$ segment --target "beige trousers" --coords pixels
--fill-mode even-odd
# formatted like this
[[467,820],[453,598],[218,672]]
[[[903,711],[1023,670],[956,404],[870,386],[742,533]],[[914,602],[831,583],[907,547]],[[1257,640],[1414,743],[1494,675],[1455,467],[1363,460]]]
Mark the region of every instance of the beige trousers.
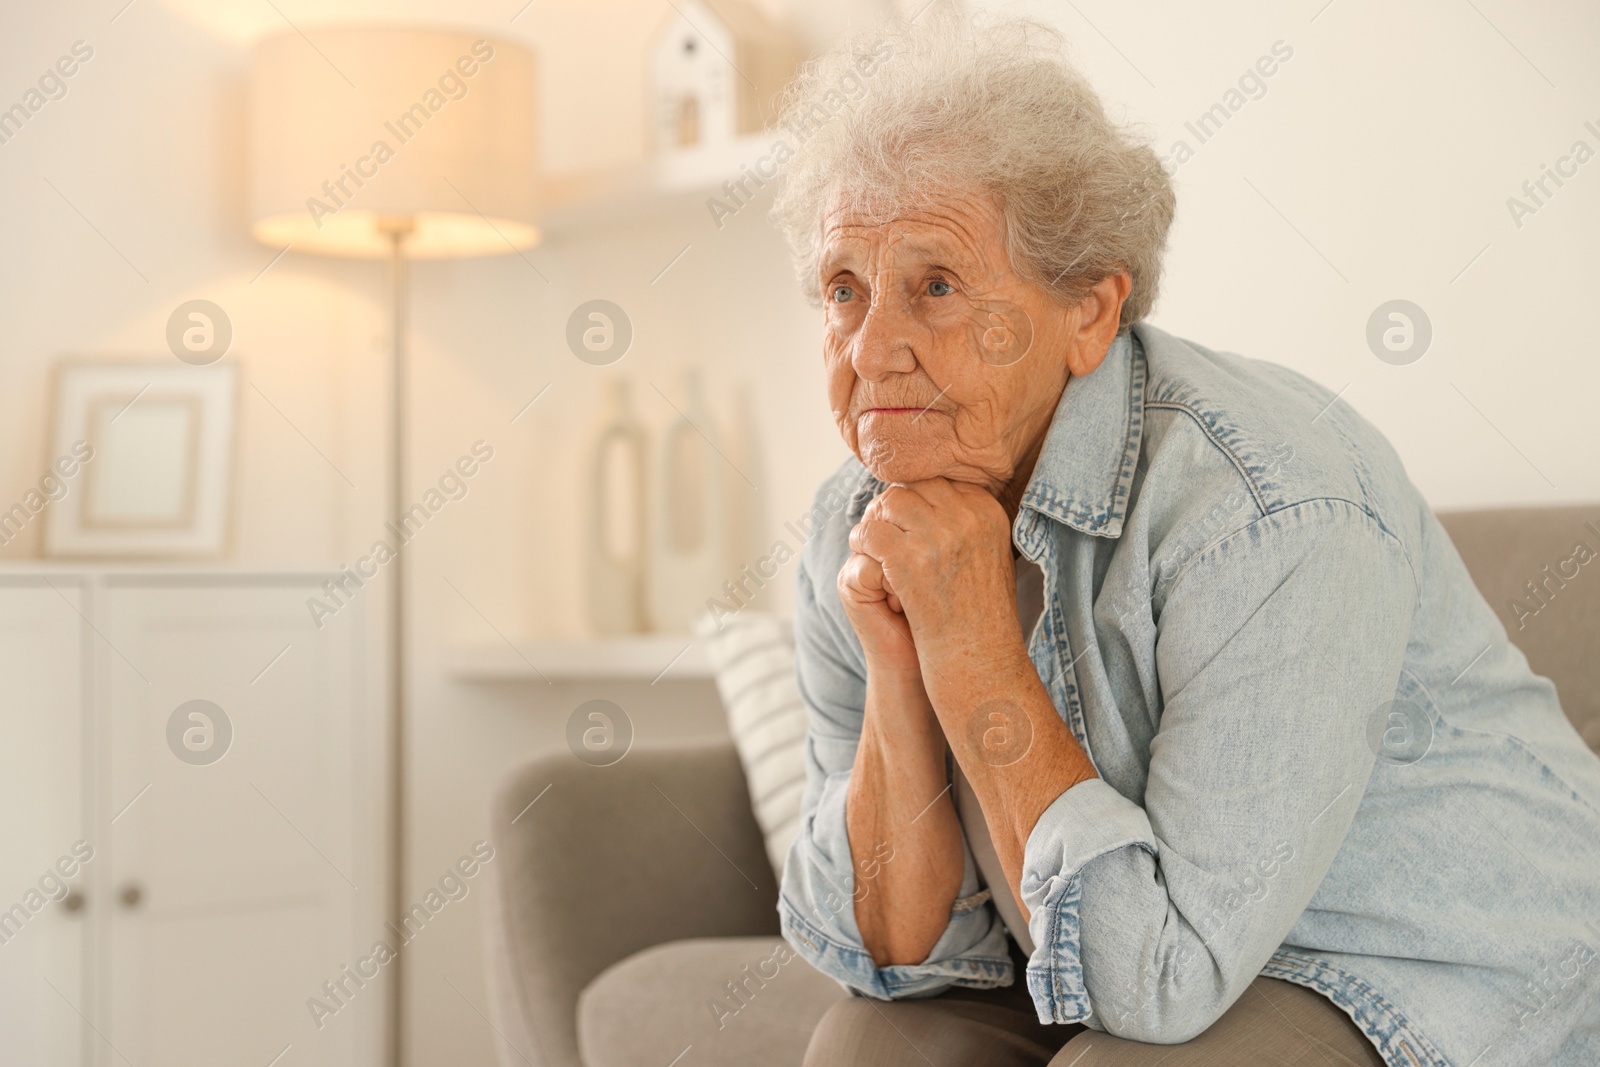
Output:
[[[854,996],[830,1006],[813,1033],[804,1062],[806,1067],[956,1067],[961,1064],[1000,1067],[1283,1067],[1306,1064],[1333,1067],[1385,1067],[1375,1048],[1349,1017],[1316,991],[1281,980],[1259,976],[1224,1015],[1198,1037],[1178,1045],[1155,1045],[1114,1037],[1080,1025],[1041,1026],[1022,981],[995,991],[954,989],[934,998],[888,1002]],[[1017,958],[1019,977],[1026,962]]]

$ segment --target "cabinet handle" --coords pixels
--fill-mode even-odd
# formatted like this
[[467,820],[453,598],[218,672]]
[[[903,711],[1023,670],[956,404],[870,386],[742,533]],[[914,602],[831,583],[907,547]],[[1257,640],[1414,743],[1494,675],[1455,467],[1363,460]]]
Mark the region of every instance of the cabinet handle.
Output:
[[84,909],[86,902],[84,895],[77,889],[73,887],[61,901],[61,906],[69,913],[77,913]]
[[144,892],[143,888],[137,881],[131,881],[124,884],[118,893],[123,907],[131,910],[139,907],[143,900]]

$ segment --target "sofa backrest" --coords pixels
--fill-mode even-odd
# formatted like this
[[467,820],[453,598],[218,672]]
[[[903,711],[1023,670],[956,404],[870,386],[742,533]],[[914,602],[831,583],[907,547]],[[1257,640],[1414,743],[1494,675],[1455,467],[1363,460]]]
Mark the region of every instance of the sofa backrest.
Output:
[[1512,642],[1524,653],[1534,671],[1554,681],[1564,711],[1590,747],[1600,753],[1600,505],[1442,513],[1438,516],[1483,595],[1499,615]]

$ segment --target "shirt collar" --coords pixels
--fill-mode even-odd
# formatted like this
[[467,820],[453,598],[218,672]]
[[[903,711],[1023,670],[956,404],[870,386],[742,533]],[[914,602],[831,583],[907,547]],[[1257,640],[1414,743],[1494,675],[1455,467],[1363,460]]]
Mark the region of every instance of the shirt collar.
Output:
[[1088,535],[1120,538],[1141,443],[1146,369],[1143,346],[1132,329],[1117,336],[1099,367],[1086,376],[1069,378],[1058,403],[1040,455],[1021,503],[1023,507]]
[[878,479],[864,466],[846,510],[847,517],[852,527],[860,521],[869,502],[885,489],[888,484]]
[[[1019,543],[1034,540],[1023,535],[1022,523],[1029,510],[1087,534],[1115,538],[1120,536],[1140,447],[1146,367],[1142,344],[1130,329],[1116,337],[1100,366],[1087,376],[1069,378],[1059,400],[1040,455],[1021,502],[1017,531]],[[867,504],[887,486],[864,468],[846,508],[852,524],[859,521]]]

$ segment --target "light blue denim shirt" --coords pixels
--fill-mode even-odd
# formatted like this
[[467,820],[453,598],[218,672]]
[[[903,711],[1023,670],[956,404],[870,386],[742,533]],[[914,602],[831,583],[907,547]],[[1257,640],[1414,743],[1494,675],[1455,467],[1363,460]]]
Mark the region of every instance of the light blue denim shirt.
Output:
[[[1207,350],[1142,323],[1119,337],[1095,373],[1068,381],[1012,530],[1015,546],[1044,571],[1046,607],[1027,648],[1051,699],[1100,774],[1065,791],[1042,815],[1026,843],[1022,887],[1035,946],[1025,976],[1040,1018],[1152,1043],[1185,1042],[1215,1022],[1258,974],[1310,986],[1350,1015],[1392,1067],[1600,1064],[1600,763],[1563,715],[1551,682],[1532,674],[1384,437],[1326,390],[1284,367]],[[816,529],[803,551],[795,622],[799,680],[810,718],[803,821],[783,876],[780,909],[785,936],[808,961],[855,991],[884,999],[928,995],[953,985],[992,987],[1013,981],[1004,927],[981,897],[971,850],[951,921],[923,964],[878,968],[862,946],[851,897],[894,852],[852,858],[845,822],[846,791],[864,716],[865,661],[835,589],[850,530],[883,484],[851,460],[818,491]]]

